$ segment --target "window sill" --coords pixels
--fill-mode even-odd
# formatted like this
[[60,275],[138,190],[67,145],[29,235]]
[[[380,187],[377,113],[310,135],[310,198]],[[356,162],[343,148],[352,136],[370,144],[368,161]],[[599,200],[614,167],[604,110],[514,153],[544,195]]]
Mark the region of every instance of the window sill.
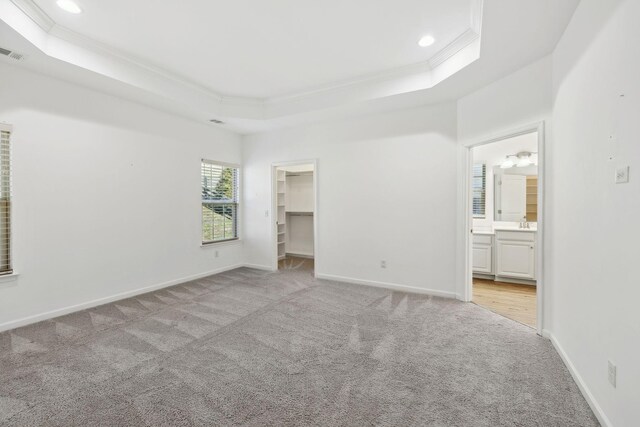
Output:
[[1,275],[0,278],[0,288],[3,288],[13,286],[15,281],[18,279],[19,275],[18,273],[11,273],[13,274]]
[[216,247],[217,247],[236,244],[241,243],[241,239],[239,238],[235,238],[237,239],[232,239],[214,242],[205,243],[201,243],[201,248]]

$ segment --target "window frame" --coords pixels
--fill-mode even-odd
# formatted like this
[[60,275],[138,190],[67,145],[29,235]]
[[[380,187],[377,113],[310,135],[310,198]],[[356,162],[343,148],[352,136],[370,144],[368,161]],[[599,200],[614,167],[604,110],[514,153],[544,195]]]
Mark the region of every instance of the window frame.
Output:
[[13,251],[14,247],[13,242],[13,206],[14,202],[13,193],[13,176],[11,164],[12,164],[12,148],[13,126],[5,123],[0,123],[0,132],[4,132],[9,133],[9,143],[8,156],[9,168],[8,179],[9,195],[7,205],[7,232],[8,236],[7,241],[8,246],[7,253],[8,258],[7,263],[8,269],[0,272],[0,282],[7,280],[14,280],[11,278],[17,276],[14,266],[15,262]]
[[[472,201],[472,219],[486,219],[487,217],[487,163],[476,163],[478,164],[473,164],[472,169],[471,195]],[[477,178],[483,178],[482,197],[484,202],[482,206],[482,213],[476,214],[475,209],[475,194],[476,189],[474,187],[473,180]],[[479,176],[475,174],[475,168],[478,166],[482,166],[483,171],[483,175]]]
[[[241,177],[241,167],[237,164],[212,160],[201,157],[200,168],[200,235],[201,247],[207,247],[209,246],[236,242],[240,240],[240,215],[241,185],[240,181]],[[218,202],[214,201],[205,201],[202,197],[202,189],[203,179],[202,168],[205,163],[208,164],[224,168],[236,169],[235,190],[235,202],[223,201]],[[231,205],[235,207],[234,227],[235,231],[235,235],[234,237],[208,241],[204,239],[204,227],[205,223],[202,211],[204,204],[217,204],[222,206]]]

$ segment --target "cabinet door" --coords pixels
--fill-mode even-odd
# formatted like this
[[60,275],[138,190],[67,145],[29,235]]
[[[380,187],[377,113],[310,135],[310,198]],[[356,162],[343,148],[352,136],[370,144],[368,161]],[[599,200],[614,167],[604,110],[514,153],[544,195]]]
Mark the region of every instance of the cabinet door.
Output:
[[533,242],[515,241],[509,241],[497,240],[497,270],[496,275],[516,278],[529,279],[535,279],[535,245]]
[[473,246],[473,272],[478,273],[493,274],[492,253],[492,246],[486,245],[477,244]]

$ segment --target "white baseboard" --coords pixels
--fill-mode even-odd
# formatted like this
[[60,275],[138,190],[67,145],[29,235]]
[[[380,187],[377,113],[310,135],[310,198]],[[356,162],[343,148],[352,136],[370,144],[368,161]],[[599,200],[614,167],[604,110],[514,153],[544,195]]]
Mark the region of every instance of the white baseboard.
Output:
[[542,336],[549,339],[560,356],[569,371],[582,394],[600,423],[604,427],[612,427],[612,425],[605,413],[597,402],[584,381],[569,358],[567,354],[552,332],[545,329],[542,334]]
[[316,278],[335,281],[355,284],[382,288],[405,292],[423,294],[448,298],[456,298],[456,293],[452,292],[429,289],[397,284],[393,283],[372,281],[353,278],[333,275],[318,273],[316,273]]
[[236,265],[227,266],[206,272],[193,275],[129,291],[62,308],[12,321],[0,324],[0,332],[26,326],[31,324],[87,309],[143,294],[205,277],[232,270],[245,266],[244,264],[234,264]]

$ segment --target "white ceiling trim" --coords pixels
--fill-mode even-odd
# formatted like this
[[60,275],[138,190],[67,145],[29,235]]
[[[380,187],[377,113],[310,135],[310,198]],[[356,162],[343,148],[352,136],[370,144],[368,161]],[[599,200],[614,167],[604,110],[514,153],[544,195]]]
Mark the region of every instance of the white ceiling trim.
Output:
[[38,6],[34,2],[30,0],[11,0],[16,6],[33,20],[37,24],[45,31],[50,31],[56,23]]
[[352,86],[397,78],[401,78],[412,75],[428,73],[474,42],[481,36],[470,28],[448,45],[437,53],[429,60],[396,68],[389,70],[358,77],[356,78],[321,86],[316,88],[292,94],[272,97],[265,100],[268,104],[273,104],[285,102],[299,98],[316,95],[320,93]]
[[452,42],[446,46],[433,56],[428,62],[430,68],[433,69],[440,65],[449,59],[454,55],[480,38],[480,33],[470,28],[463,33]]
[[159,96],[188,108],[222,120],[233,118],[265,120],[351,103],[371,100],[419,90],[429,89],[479,58],[483,0],[472,0],[469,29],[427,61],[338,82],[295,93],[267,98],[247,98],[217,93],[203,86],[72,31],[59,25],[31,0],[0,0],[0,18],[45,54],[52,57],[103,75]]

